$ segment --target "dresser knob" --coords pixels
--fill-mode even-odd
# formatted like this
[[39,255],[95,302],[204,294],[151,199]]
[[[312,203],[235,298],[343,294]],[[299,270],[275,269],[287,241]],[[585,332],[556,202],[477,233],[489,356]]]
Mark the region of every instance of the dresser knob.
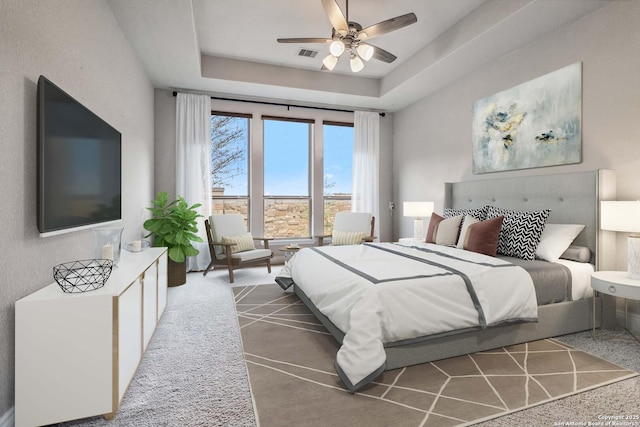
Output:
[[616,291],[616,287],[612,285],[611,286],[610,285],[608,289],[611,293],[615,293]]

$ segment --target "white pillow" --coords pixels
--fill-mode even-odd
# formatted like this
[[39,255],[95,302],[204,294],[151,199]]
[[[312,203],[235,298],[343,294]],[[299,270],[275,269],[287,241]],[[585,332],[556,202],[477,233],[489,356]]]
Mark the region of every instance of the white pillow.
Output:
[[333,230],[332,236],[332,240],[331,245],[337,246],[338,245],[350,245],[361,244],[366,236],[367,238],[367,233],[363,232],[349,232],[345,231]]
[[572,243],[575,239],[585,227],[583,224],[546,224],[541,236],[540,240],[535,253],[537,258],[551,262],[556,262]]

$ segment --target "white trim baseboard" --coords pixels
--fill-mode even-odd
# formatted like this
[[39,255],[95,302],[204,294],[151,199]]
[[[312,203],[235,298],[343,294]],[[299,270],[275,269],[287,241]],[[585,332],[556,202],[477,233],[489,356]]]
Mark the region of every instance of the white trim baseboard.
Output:
[[0,417],[0,427],[14,427],[15,425],[15,406],[12,406],[11,408]]

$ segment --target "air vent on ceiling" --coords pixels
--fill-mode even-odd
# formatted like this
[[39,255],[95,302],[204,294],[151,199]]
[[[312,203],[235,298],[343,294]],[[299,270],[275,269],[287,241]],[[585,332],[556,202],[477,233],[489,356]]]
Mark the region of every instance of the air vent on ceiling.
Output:
[[318,51],[304,48],[301,48],[298,52],[298,56],[308,57],[313,58],[315,58],[318,53]]

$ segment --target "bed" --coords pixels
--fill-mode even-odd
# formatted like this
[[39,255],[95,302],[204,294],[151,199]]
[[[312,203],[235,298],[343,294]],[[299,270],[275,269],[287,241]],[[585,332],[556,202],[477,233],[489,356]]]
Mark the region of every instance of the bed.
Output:
[[[336,370],[347,388],[353,392],[365,386],[383,371],[426,362],[589,329],[594,326],[611,325],[615,322],[612,300],[592,296],[585,289],[580,299],[551,297],[550,303],[538,306],[532,276],[504,258],[492,258],[457,249],[419,243],[397,243],[366,244],[348,248],[311,248],[301,251],[293,257],[276,280],[283,288],[293,286],[294,291],[327,328],[342,346],[336,358]],[[611,236],[597,229],[599,200],[615,198],[615,176],[612,171],[601,170],[576,173],[445,183],[445,208],[469,210],[489,205],[514,210],[551,209],[547,223],[562,224],[584,224],[585,228],[572,244],[588,248],[593,255],[588,273],[573,273],[570,277],[584,275],[588,287],[589,270],[602,268],[608,261],[603,255],[602,247],[610,243]],[[430,329],[426,334],[420,329],[412,338],[410,323],[395,321],[403,316],[416,322],[416,328],[422,320],[404,312],[412,305],[426,308],[430,298],[420,299],[420,292],[406,284],[415,282],[411,275],[436,276],[433,266],[442,267],[444,258],[453,259],[454,265],[444,270],[457,270],[456,277],[477,277],[480,281],[469,286],[466,280],[447,283],[447,294],[460,295],[460,305],[448,307],[449,299],[435,300],[426,313],[435,313],[433,319],[424,321]],[[360,272],[372,267],[368,281],[380,283],[402,278],[394,289],[403,289],[403,293],[386,291],[380,285],[366,305],[354,303],[368,294],[357,287],[346,291],[346,295],[316,291],[324,285],[329,289],[347,278],[334,274],[323,264],[327,260],[339,264],[339,269]],[[497,294],[508,294],[511,306],[503,308],[504,302],[486,304],[491,287],[482,283],[493,283]],[[377,317],[396,319],[388,324],[401,324],[398,329],[377,325]],[[377,308],[360,309],[376,305],[397,307],[391,314]],[[457,315],[447,319],[438,310],[439,306]],[[453,330],[438,329],[433,324],[450,323]],[[320,271],[303,273],[314,264],[320,266]],[[423,265],[426,270],[420,270],[407,260]],[[356,259],[355,266],[348,267],[347,259]],[[499,286],[508,282],[509,293]],[[401,265],[396,272],[386,266]],[[461,295],[466,287],[469,299]],[[390,254],[401,257],[390,261]],[[444,280],[454,280],[443,273]]]

